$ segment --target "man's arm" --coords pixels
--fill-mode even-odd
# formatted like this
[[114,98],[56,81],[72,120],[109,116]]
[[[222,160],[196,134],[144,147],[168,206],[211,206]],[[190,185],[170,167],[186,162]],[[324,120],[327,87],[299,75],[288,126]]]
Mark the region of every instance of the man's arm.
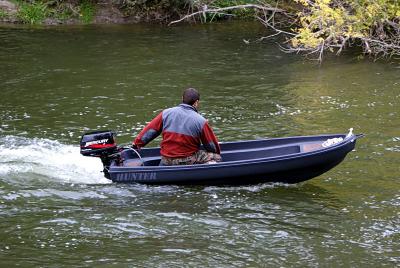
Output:
[[208,152],[211,152],[215,153],[220,154],[220,147],[217,139],[212,129],[209,125],[208,122],[206,122],[203,127],[201,135],[201,140],[204,147]]
[[158,136],[162,131],[162,112],[161,112],[142,130],[134,141],[133,144],[137,146],[139,148],[143,147]]

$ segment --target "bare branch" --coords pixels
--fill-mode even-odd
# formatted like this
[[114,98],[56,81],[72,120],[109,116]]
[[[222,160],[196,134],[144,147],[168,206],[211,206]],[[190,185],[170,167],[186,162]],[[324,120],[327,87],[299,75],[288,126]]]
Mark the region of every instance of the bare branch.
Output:
[[260,5],[254,4],[243,4],[245,5],[228,6],[230,7],[219,8],[209,9],[205,6],[203,6],[203,9],[193,13],[187,15],[178,20],[173,21],[168,24],[169,26],[183,21],[190,18],[194,17],[198,15],[203,15],[203,16],[208,13],[212,13],[213,14],[218,13],[222,13],[225,11],[227,11],[239,9],[256,9],[264,11],[277,12],[282,13],[285,11],[284,10],[267,6]]
[[276,28],[272,25],[270,24],[265,20],[257,16],[256,18],[265,26],[270,28],[277,32],[282,33],[293,36],[296,36],[296,34],[281,30],[280,30]]
[[394,43],[389,43],[382,41],[374,39],[367,38],[363,38],[364,41],[367,41],[379,44],[380,45],[387,48],[398,49],[400,49],[400,45],[392,44]]
[[269,39],[275,36],[277,36],[281,34],[281,32],[276,32],[276,33],[266,36],[260,38],[255,41],[262,42],[264,40]]
[[[189,13],[179,19],[168,23],[171,25],[190,19],[199,20],[202,22],[209,20],[213,21],[217,15],[234,16],[233,14],[225,14],[229,11],[241,9],[253,9],[257,11],[254,17],[266,27],[273,30],[272,34],[257,39],[258,42],[284,34],[287,38],[278,45],[283,52],[288,53],[301,53],[308,57],[311,56],[321,64],[324,54],[327,50],[338,55],[348,46],[352,45],[356,41],[361,41],[365,53],[375,56],[375,58],[384,57],[400,56],[400,21],[397,17],[377,22],[369,27],[369,32],[352,35],[347,34],[347,24],[341,25],[335,25],[333,21],[320,16],[313,17],[302,24],[300,18],[308,18],[314,12],[313,9],[320,10],[321,8],[312,0],[303,0],[308,3],[300,13],[287,13],[285,10],[278,8],[278,0],[275,7],[269,6],[259,0],[256,4],[245,4],[219,8],[220,7],[196,6],[191,5]],[[314,42],[309,42],[299,35],[304,27],[309,31],[313,37]],[[282,21],[275,22],[277,12],[278,13],[287,17],[288,24],[283,24]],[[332,5],[341,7],[345,10],[351,7],[344,6],[342,2],[334,0]],[[295,25],[295,30],[285,30],[291,29],[291,25]],[[247,44],[249,40],[242,40]],[[317,44],[314,39],[318,40]],[[206,16],[209,13],[210,17]]]
[[322,44],[320,44],[321,49],[320,47],[319,57],[318,60],[321,65],[322,61],[322,58],[325,46],[325,39],[324,41],[323,39]]
[[348,35],[347,37],[343,38],[342,43],[341,43],[337,52],[336,55],[339,55],[342,51],[349,39]]

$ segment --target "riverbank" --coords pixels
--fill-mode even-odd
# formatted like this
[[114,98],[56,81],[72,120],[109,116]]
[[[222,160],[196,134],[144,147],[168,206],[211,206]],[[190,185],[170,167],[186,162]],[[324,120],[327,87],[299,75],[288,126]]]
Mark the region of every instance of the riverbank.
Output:
[[[173,21],[177,20],[194,13],[200,13],[196,16],[191,16],[185,21],[197,22],[201,22],[230,19],[234,17],[241,19],[255,19],[254,15],[263,11],[254,6],[265,8],[271,6],[268,11],[275,10],[272,6],[277,7],[277,4],[272,1],[266,1],[261,5],[254,1],[245,0],[231,1],[221,0],[213,1],[212,6],[208,6],[206,1],[190,2],[177,0],[173,1],[160,0],[152,1],[101,0],[100,1],[88,0],[78,0],[56,1],[45,0],[39,1],[5,0],[0,0],[0,23],[55,25],[64,24],[68,25],[91,24],[122,24],[147,23],[153,23],[168,24]],[[227,8],[228,10],[211,14],[208,12],[216,8]],[[290,9],[294,4],[289,5],[284,1],[278,6]],[[241,8],[229,9],[234,4]],[[253,8],[248,6],[253,4]]]
[[0,22],[4,23],[27,24],[56,25],[64,24],[68,25],[87,24],[130,24],[142,22],[151,22],[166,23],[171,20],[179,18],[180,13],[178,8],[163,4],[159,5],[146,6],[145,4],[126,4],[125,1],[114,1],[110,0],[96,1],[71,1],[49,2],[44,1],[40,2],[14,1],[8,1],[0,0]]
[[77,0],[59,1],[43,0],[39,1],[5,0],[0,0],[0,21],[7,23],[41,24],[45,25],[74,24],[132,24],[142,22],[160,23],[169,25],[181,22],[208,22],[233,18],[258,20],[263,26],[273,31],[271,35],[260,38],[256,41],[262,41],[278,35],[284,36],[282,47],[285,52],[292,53],[299,53],[309,56],[321,62],[325,54],[330,53],[340,54],[344,50],[350,47],[361,47],[363,55],[369,55],[375,58],[395,58],[400,56],[400,3],[393,3],[389,0],[382,0],[382,3],[371,3],[367,0],[356,2],[348,0],[311,0],[285,1],[275,2],[271,0],[260,1],[250,0],[217,0],[210,3],[205,0],[193,1],[169,0],[142,1],[120,0]]

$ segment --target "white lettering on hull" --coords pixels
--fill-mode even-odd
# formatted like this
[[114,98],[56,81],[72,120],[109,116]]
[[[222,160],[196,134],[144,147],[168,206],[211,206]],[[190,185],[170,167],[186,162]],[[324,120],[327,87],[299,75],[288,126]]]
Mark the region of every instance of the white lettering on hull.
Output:
[[157,173],[155,172],[137,173],[130,172],[128,173],[120,173],[116,174],[116,181],[121,182],[138,182],[155,181],[157,178]]

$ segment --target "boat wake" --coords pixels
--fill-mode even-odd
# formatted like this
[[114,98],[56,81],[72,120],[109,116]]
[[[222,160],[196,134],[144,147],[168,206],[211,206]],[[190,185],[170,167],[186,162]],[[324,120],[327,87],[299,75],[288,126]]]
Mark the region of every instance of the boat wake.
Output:
[[261,192],[267,189],[284,188],[297,188],[302,184],[290,184],[278,182],[266,182],[264,183],[260,183],[255,185],[241,186],[209,186],[204,188],[204,191],[209,193],[224,192],[233,192],[242,191],[256,193]]
[[103,173],[101,173],[102,167],[101,161],[98,159],[81,156],[79,152],[79,147],[70,145],[66,145],[54,140],[33,138],[28,138],[13,136],[0,137],[0,180],[23,183],[27,181],[33,181],[37,180],[67,183],[99,184],[110,183],[110,181],[104,178]]

